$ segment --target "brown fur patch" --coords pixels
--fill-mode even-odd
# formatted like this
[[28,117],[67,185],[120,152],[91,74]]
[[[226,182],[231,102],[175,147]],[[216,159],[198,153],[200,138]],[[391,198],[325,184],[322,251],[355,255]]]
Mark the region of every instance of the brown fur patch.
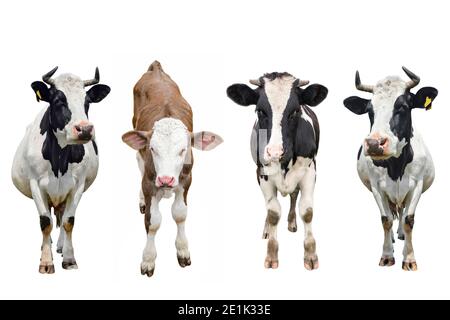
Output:
[[391,229],[393,225],[393,220],[388,218],[388,217],[383,216],[381,219],[382,221],[383,229],[386,231],[392,230]]
[[313,218],[313,210],[310,206],[309,208],[307,208],[305,213],[302,217],[303,221],[306,223],[311,223]]
[[404,231],[409,233],[413,230],[415,221],[415,215],[410,215],[405,217]]
[[279,221],[280,217],[280,214],[275,211],[271,210],[268,210],[267,217],[267,222],[272,225],[277,225]]
[[69,217],[69,219],[68,220],[64,222],[63,226],[65,230],[67,233],[71,233],[73,231],[74,223],[74,217]]
[[268,247],[267,252],[270,257],[274,259],[276,259],[278,255],[278,251],[279,247],[278,242],[276,239],[270,239],[268,242]]
[[316,250],[316,243],[314,238],[306,238],[304,242],[304,246],[305,252],[310,253],[314,253]]

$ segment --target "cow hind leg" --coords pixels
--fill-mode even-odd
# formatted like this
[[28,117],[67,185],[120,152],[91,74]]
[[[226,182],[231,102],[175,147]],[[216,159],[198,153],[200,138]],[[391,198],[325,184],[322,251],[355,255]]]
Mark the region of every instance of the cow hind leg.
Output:
[[288,216],[288,230],[292,232],[296,232],[297,230],[296,212],[295,207],[296,209],[296,204],[299,192],[299,189],[297,189],[292,193],[290,195],[290,208]]
[[[142,189],[141,187],[139,194],[139,208],[141,213],[144,214],[145,214],[146,210],[146,206],[144,194]],[[145,172],[145,163],[138,150],[136,157],[139,169],[141,173],[141,177],[143,177]]]
[[177,225],[177,235],[175,243],[176,248],[177,252],[177,257],[179,265],[183,268],[191,265],[191,261],[190,254],[188,246],[188,241],[185,232],[185,222],[187,215],[187,206],[185,202],[183,190],[179,190],[175,195],[175,199],[172,206],[172,216]]
[[63,253],[63,249],[65,238],[65,231],[64,227],[61,226],[61,222],[64,214],[65,208],[65,203],[54,208],[54,213],[56,217],[57,221],[57,225],[60,229],[59,235],[57,243],[57,251],[58,255]]

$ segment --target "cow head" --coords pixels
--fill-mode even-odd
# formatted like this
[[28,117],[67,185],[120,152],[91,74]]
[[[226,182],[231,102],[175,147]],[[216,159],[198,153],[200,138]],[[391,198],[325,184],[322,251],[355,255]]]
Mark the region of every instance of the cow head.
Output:
[[[37,101],[44,101],[49,103],[49,107],[45,116],[47,121],[47,126],[46,130],[52,130],[56,137],[61,148],[72,144],[83,144],[90,141],[94,136],[95,133],[93,124],[88,119],[88,114],[90,103],[97,103],[104,99],[110,92],[110,88],[105,85],[99,84],[99,71],[97,67],[94,79],[84,81],[72,74],[63,74],[54,79],[52,78],[58,67],[56,67],[42,77],[44,82],[38,81],[32,83],[32,88],[35,92]],[[86,92],[85,87],[95,85]]]
[[371,157],[375,160],[384,160],[394,157],[398,158],[401,154],[404,147],[409,143],[413,133],[412,126],[411,111],[414,107],[427,110],[431,109],[431,105],[438,93],[437,89],[430,87],[421,88],[415,95],[409,91],[420,83],[420,78],[403,66],[403,69],[410,79],[409,81],[404,81],[398,77],[389,76],[380,81],[374,86],[361,84],[359,73],[356,72],[355,83],[356,89],[374,94],[370,100],[354,96],[348,98],[344,100],[344,105],[351,111],[358,115],[367,113],[369,116],[371,127],[370,133],[365,139],[363,144],[364,154]]
[[[263,76],[256,80],[250,80],[250,83],[257,86],[255,90],[244,84],[234,84],[227,88],[227,93],[228,97],[238,104],[243,106],[256,105],[256,111],[258,119],[254,129],[260,138],[258,144],[258,148],[262,152],[261,156],[258,154],[259,161],[264,162],[263,164],[268,164],[272,162],[281,162],[288,163],[293,157],[293,152],[297,131],[297,127],[302,116],[301,105],[318,106],[326,97],[328,92],[327,88],[319,84],[314,84],[304,88],[310,81],[298,79],[288,73],[280,73],[274,72]],[[261,139],[261,136],[266,136],[266,138]]]
[[173,188],[177,186],[179,182],[179,177],[183,168],[184,164],[190,164],[192,151],[191,147],[204,151],[210,151],[223,142],[222,138],[218,135],[214,133],[205,131],[194,133],[189,132],[183,122],[177,119],[168,117],[155,122],[152,131],[138,131],[134,130],[124,134],[122,140],[131,147],[136,150],[142,150],[147,149],[150,153],[156,174],[155,183],[156,187]]

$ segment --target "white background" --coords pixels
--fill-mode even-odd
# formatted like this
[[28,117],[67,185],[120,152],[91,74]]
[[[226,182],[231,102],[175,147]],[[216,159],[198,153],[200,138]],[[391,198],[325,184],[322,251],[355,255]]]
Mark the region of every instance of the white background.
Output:
[[[450,298],[447,288],[450,283],[448,184],[450,177],[446,136],[450,103],[449,88],[448,6],[446,1],[221,1],[121,1],[77,1],[72,3],[42,0],[38,1],[11,1],[4,3],[0,12],[1,57],[0,74],[2,141],[0,164],[0,298],[93,298],[186,299],[224,298],[242,299],[383,298]],[[100,170],[96,181],[84,196],[77,210],[74,244],[79,271],[66,271],[61,269],[61,257],[55,255],[56,275],[38,274],[41,238],[38,215],[34,203],[15,190],[10,178],[10,169],[15,150],[28,125],[45,103],[38,104],[29,84],[57,65],[61,72],[73,72],[84,78],[92,77],[96,66],[100,66],[101,82],[111,86],[112,92],[102,103],[91,106],[90,117],[96,127],[100,156]],[[303,267],[302,225],[295,235],[287,231],[288,200],[283,198],[283,215],[279,225],[279,270],[264,270],[266,242],[261,239],[266,214],[249,149],[249,136],[255,117],[254,108],[236,106],[225,94],[226,87],[272,71],[284,71],[329,87],[328,99],[315,108],[322,130],[315,198],[314,228],[320,263],[319,271],[307,272]],[[343,107],[342,100],[351,95],[370,96],[354,89],[354,72],[359,68],[363,82],[373,83],[387,75],[402,75],[403,64],[422,77],[421,86],[430,85],[441,90],[430,111],[413,110],[413,121],[424,137],[435,161],[437,181],[419,202],[414,233],[414,243],[419,272],[408,273],[401,270],[402,241],[395,244],[397,264],[391,268],[377,267],[382,250],[383,233],[378,210],[372,197],[359,180],[356,170],[356,157],[359,145],[370,127],[367,116],[356,116]],[[187,229],[193,265],[185,270],[178,267],[174,242],[177,228],[170,215],[170,201],[162,204],[163,223],[157,237],[158,258],[154,277],[149,279],[140,275],[139,267],[145,242],[143,218],[138,209],[139,174],[134,152],[121,141],[120,136],[131,128],[132,106],[132,87],[155,58],[178,84],[194,111],[194,130],[212,130],[225,138],[225,143],[209,153],[196,151],[192,186],[190,190]]]

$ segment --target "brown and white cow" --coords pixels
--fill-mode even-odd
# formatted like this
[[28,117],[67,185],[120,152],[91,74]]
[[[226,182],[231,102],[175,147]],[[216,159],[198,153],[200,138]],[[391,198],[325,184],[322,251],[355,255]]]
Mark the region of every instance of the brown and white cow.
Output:
[[141,265],[141,274],[151,277],[154,272],[156,255],[155,236],[161,224],[161,213],[159,209],[159,203],[162,198],[170,198],[174,193],[175,197],[172,207],[172,215],[178,227],[176,240],[177,258],[181,267],[185,267],[191,264],[188,242],[185,233],[185,222],[187,214],[187,196],[192,179],[191,173],[193,162],[192,147],[206,151],[213,149],[223,141],[219,135],[205,131],[193,133],[193,120],[191,107],[182,96],[176,83],[163,70],[159,62],[155,60],[134,87],[134,109],[133,124],[134,130],[124,134],[122,138],[124,142],[137,151],[137,157],[138,165],[142,175],[142,187],[140,195],[140,211],[145,214],[145,224],[147,235],[147,241]]

